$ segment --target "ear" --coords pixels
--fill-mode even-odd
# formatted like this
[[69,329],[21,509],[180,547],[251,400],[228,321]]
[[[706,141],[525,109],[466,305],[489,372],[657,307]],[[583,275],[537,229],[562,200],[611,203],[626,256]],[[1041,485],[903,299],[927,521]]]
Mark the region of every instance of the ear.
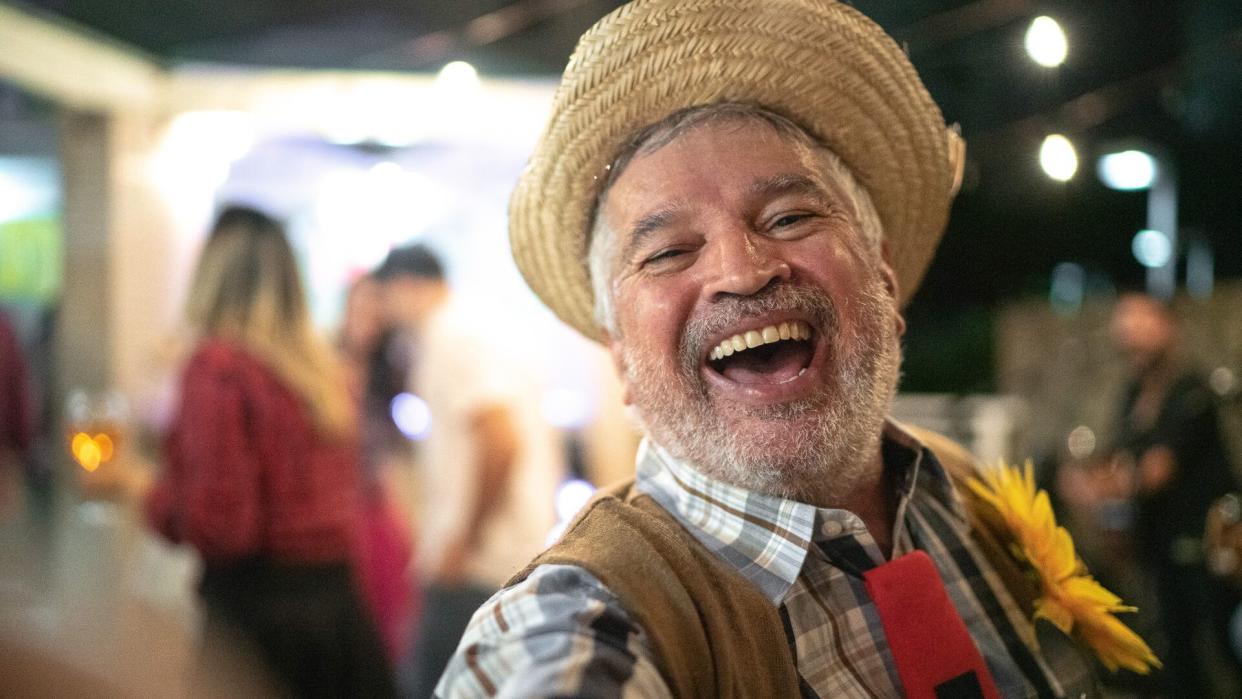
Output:
[[631,406],[633,402],[630,386],[626,379],[627,373],[622,353],[618,342],[605,328],[599,328],[600,340],[611,356],[617,376],[622,386],[622,401],[625,406]]
[[886,239],[881,245],[880,273],[886,290],[893,299],[897,336],[902,337],[906,329],[906,323],[900,307],[900,286],[891,262],[891,253],[889,244]]

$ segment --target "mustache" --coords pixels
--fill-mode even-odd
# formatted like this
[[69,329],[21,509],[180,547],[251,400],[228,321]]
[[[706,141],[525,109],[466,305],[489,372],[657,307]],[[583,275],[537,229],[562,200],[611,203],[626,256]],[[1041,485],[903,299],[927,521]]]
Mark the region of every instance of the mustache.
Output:
[[692,375],[696,370],[700,359],[706,352],[706,342],[726,329],[740,325],[749,319],[780,311],[793,311],[804,317],[817,332],[833,335],[839,326],[839,314],[837,305],[828,294],[818,287],[781,282],[767,286],[750,296],[724,296],[705,312],[691,319],[684,328],[680,344],[680,359],[684,369]]

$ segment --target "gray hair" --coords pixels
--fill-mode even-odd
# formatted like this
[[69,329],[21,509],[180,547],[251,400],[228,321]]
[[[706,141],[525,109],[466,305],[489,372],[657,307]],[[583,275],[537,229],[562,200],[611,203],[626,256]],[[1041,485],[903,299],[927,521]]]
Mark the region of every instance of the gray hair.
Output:
[[731,121],[747,121],[768,125],[782,138],[809,149],[817,158],[826,180],[840,185],[853,206],[860,232],[871,250],[878,254],[882,240],[882,225],[869,193],[836,154],[791,120],[755,104],[728,102],[692,107],[676,112],[658,122],[640,130],[626,142],[608,169],[607,177],[595,204],[590,233],[587,261],[594,298],[594,316],[597,324],[614,336],[617,331],[611,279],[611,267],[615,233],[607,224],[602,213],[606,197],[618,178],[634,157],[655,152],[688,131],[707,124]]

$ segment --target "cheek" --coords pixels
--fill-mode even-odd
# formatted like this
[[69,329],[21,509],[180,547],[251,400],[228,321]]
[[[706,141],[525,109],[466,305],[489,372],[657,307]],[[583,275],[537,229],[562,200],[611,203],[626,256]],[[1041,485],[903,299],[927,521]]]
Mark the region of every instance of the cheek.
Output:
[[664,283],[656,284],[648,280],[641,285],[636,284],[627,289],[619,290],[615,299],[618,329],[626,345],[641,357],[648,366],[674,363],[679,352],[681,337],[693,305],[693,297],[677,285]]
[[790,258],[791,266],[797,275],[821,288],[835,298],[849,298],[851,291],[862,288],[870,280],[869,263],[863,254],[839,240],[815,240],[792,251]]

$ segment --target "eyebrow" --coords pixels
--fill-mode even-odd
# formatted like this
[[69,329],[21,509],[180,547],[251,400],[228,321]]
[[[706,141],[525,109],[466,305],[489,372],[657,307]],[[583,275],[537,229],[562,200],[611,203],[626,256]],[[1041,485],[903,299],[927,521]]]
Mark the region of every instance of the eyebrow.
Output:
[[684,212],[684,204],[676,203],[664,207],[642,217],[631,227],[629,236],[623,250],[622,260],[630,260],[638,247],[654,232],[668,225]]
[[775,196],[785,194],[803,194],[812,197],[827,208],[836,208],[841,204],[833,199],[822,184],[808,176],[801,174],[784,173],[756,179],[748,189],[751,195]]

